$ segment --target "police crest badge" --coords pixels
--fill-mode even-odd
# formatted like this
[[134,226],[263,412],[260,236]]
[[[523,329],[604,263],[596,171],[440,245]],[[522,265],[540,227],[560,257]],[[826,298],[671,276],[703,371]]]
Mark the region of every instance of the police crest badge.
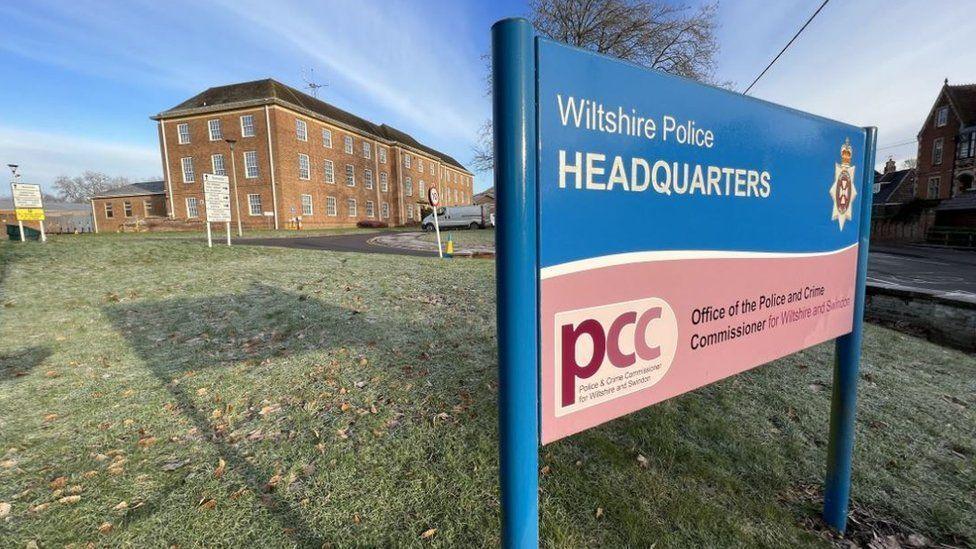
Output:
[[829,191],[833,204],[833,209],[831,219],[838,221],[840,230],[844,229],[845,221],[853,221],[853,203],[857,195],[854,183],[855,166],[851,165],[852,149],[848,138],[840,149],[841,164],[835,164],[835,172],[834,181]]

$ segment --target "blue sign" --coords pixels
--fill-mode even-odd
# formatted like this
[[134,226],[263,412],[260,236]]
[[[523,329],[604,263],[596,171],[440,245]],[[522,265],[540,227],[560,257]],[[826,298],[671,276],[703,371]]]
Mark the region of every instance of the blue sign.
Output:
[[536,37],[524,20],[504,20],[493,27],[495,153],[498,206],[498,289],[502,495],[506,545],[537,544],[537,448],[544,444],[822,342],[839,337],[825,511],[828,522],[843,531],[848,497],[856,379],[860,341],[876,133]]

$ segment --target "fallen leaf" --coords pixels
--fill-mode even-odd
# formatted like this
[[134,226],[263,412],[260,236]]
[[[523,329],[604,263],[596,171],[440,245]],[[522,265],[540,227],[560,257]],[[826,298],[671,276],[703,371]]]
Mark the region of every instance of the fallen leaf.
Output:
[[359,360],[359,365],[360,367],[364,367],[368,365],[368,360],[364,357]]
[[174,471],[181,468],[190,463],[190,460],[186,459],[188,460],[183,460],[167,462],[161,467],[163,471]]
[[104,522],[98,527],[98,531],[103,534],[107,534],[111,532],[114,528],[112,523],[108,522]]
[[65,487],[67,481],[67,477],[61,476],[52,480],[49,485],[52,490],[60,489]]
[[638,454],[637,459],[638,463],[641,468],[648,468],[650,464],[649,459],[642,455],[643,454]]
[[224,473],[226,468],[226,464],[224,459],[220,458],[218,462],[218,466],[214,471],[214,477],[218,478],[222,477]]
[[340,407],[341,411],[345,412],[345,411],[349,410],[351,406],[348,402],[343,402]]
[[145,448],[153,445],[157,441],[156,437],[152,436],[146,436],[140,438],[137,444],[141,447]]
[[437,528],[430,528],[422,533],[420,537],[422,538],[420,539],[429,539],[433,537],[437,532]]
[[196,393],[197,393],[198,396],[203,396],[207,394],[208,393],[208,389],[204,387],[205,388],[199,388]]
[[216,501],[212,498],[204,498],[199,502],[199,507],[210,510],[214,509],[216,506]]
[[12,468],[16,466],[17,462],[17,461],[12,459],[8,459],[1,462],[0,463],[0,467],[7,468]]
[[96,454],[95,459],[95,460],[100,462],[108,459],[108,456],[105,454],[98,453],[100,454]]
[[598,520],[604,516],[604,511],[602,507],[598,507],[596,510],[595,516]]
[[116,505],[113,509],[113,510],[118,511],[124,511],[128,509],[128,504],[126,501],[122,501]]
[[46,414],[43,418],[44,421],[47,422],[53,421],[57,419],[58,418],[58,414],[54,413],[49,413],[51,414]]
[[80,495],[72,495],[70,496],[63,497],[58,500],[59,503],[66,504],[73,504],[78,502],[82,499]]
[[98,471],[96,470],[92,470],[85,472],[83,475],[84,478],[92,478],[98,475]]
[[50,503],[43,503],[37,505],[30,508],[29,509],[30,512],[35,513],[43,512],[45,510],[50,506]]
[[82,493],[83,489],[84,488],[80,485],[73,485],[68,489],[68,493],[71,494],[78,494]]
[[54,378],[59,377],[60,373],[55,370],[50,370],[45,372],[45,377],[50,378]]
[[7,517],[11,512],[12,506],[9,502],[0,502],[0,519]]
[[546,475],[550,473],[551,469],[549,465],[547,465],[542,467],[541,471],[540,471],[542,475]]

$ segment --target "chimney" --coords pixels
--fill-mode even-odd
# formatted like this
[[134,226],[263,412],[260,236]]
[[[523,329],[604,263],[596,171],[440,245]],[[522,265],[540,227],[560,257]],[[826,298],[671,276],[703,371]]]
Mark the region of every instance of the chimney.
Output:
[[885,165],[883,174],[888,174],[896,171],[896,162],[890,156]]

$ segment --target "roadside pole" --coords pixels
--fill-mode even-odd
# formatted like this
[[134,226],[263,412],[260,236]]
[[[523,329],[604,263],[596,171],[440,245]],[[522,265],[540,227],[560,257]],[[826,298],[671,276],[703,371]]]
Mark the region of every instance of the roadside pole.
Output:
[[23,221],[18,219],[18,225],[19,229],[20,239],[21,243],[26,241],[24,231]]
[[227,245],[231,247],[231,226],[230,222],[226,222],[226,237]]
[[44,224],[44,220],[39,220],[38,223],[39,223],[40,235],[41,242],[45,242],[47,241]]
[[495,180],[498,209],[496,280],[498,296],[497,317],[499,374],[500,480],[502,511],[502,545],[507,548],[539,547],[538,464],[539,432],[538,390],[538,359],[539,353],[537,276],[538,268],[537,232],[535,63],[533,30],[527,19],[513,18],[496,22],[492,28],[492,49]]
[[207,221],[206,224],[206,231],[207,237],[208,247],[211,248],[213,247],[212,240],[212,236],[211,225],[209,221]]
[[428,199],[433,207],[434,223],[438,248],[439,258],[443,259],[443,253],[439,225],[438,215],[437,211],[439,206],[439,195],[436,187],[431,187],[428,192]]
[[238,237],[242,237],[242,220],[240,212],[240,204],[238,192],[237,174],[236,167],[236,159],[235,146],[236,140],[232,139],[224,139],[229,144],[231,153],[232,173],[233,178],[235,209],[236,220]]
[[849,504],[853,447],[855,430],[856,393],[863,335],[863,322],[865,302],[865,287],[871,226],[873,176],[876,151],[877,128],[866,128],[866,140],[862,166],[862,187],[858,251],[852,332],[836,339],[828,451],[828,456],[823,515],[826,522],[842,534],[846,529]]

